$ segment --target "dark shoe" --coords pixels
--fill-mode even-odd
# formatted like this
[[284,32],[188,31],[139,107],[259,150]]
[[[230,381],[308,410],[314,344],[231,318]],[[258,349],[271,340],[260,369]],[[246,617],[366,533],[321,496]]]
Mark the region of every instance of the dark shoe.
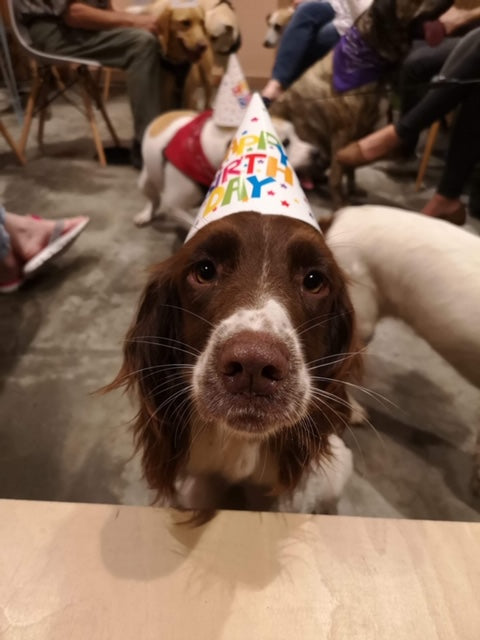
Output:
[[132,146],[130,154],[130,162],[132,166],[138,170],[141,170],[143,167],[143,159],[141,151],[141,144],[138,140],[134,140]]
[[459,226],[463,226],[465,224],[467,215],[465,206],[462,203],[458,208],[453,211],[449,213],[441,214],[434,216],[430,216],[432,217],[446,221]]
[[273,100],[267,97],[263,96],[261,96],[263,102],[268,111],[273,102]]
[[130,165],[130,151],[127,147],[115,146],[105,147],[104,150],[107,165],[120,166],[125,166]]
[[476,172],[473,176],[469,199],[469,211],[471,215],[479,219],[480,219],[480,172]]

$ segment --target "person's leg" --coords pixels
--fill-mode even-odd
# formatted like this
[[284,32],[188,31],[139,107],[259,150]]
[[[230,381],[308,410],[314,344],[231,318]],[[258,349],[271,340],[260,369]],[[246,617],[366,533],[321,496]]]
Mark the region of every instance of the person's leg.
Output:
[[[308,2],[299,6],[294,13],[281,39],[273,69],[271,79],[262,92],[263,96],[272,100],[277,98],[281,92],[296,80],[309,65],[309,61],[314,55],[314,50],[318,46],[317,37],[321,28],[330,23],[335,18],[335,12],[328,2]],[[327,52],[326,45],[320,42],[320,54],[316,59]],[[333,40],[332,33],[328,32],[328,43]]]
[[147,126],[162,110],[162,81],[164,74],[161,64],[161,51],[157,39],[151,34],[143,30],[126,28],[98,31],[71,29],[55,21],[40,20],[31,24],[29,28],[33,43],[40,49],[48,52],[94,59],[106,66],[125,70],[128,92],[134,119],[135,139],[140,142]]
[[439,77],[448,80],[454,80],[451,84],[439,85],[430,89],[420,103],[399,119],[396,128],[396,132],[401,139],[407,141],[416,136],[419,132],[450,112],[469,94],[472,85],[462,84],[461,80],[477,79],[480,66],[480,29],[479,27],[462,38],[448,57],[440,71]]
[[334,48],[340,38],[340,35],[332,22],[329,22],[320,28],[315,39],[314,45],[307,50],[303,59],[302,65],[305,70],[322,58]]
[[461,38],[456,38],[448,37],[436,47],[431,47],[423,40],[414,41],[411,50],[401,65],[399,81],[399,85],[401,105],[401,115],[406,114],[420,101],[426,90],[426,86],[432,77],[438,73],[452,51],[459,42]]
[[473,87],[459,108],[450,138],[446,161],[436,193],[423,209],[423,213],[437,217],[443,217],[451,215],[462,207],[459,198],[476,163],[480,161],[480,87]]
[[11,247],[10,236],[6,228],[6,212],[2,205],[0,205],[0,290],[7,292],[16,288],[16,284],[19,280],[21,276],[21,269]]
[[419,132],[451,111],[468,96],[474,85],[460,81],[478,78],[478,70],[480,66],[480,27],[465,36],[451,53],[442,68],[440,75],[445,78],[454,80],[451,84],[439,84],[436,88],[431,88],[421,101],[408,113],[401,117],[397,125],[390,125],[342,149],[337,155],[339,162],[345,166],[358,166],[372,162],[383,157],[402,144],[408,144],[417,136]]

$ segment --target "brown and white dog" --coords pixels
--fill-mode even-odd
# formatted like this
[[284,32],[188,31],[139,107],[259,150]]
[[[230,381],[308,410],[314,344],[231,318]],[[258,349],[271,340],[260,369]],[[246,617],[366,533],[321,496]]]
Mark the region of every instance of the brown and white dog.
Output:
[[[192,2],[190,6],[177,6],[170,0],[158,0],[137,10],[140,12],[153,14],[158,17],[159,33],[159,40],[166,59],[175,66],[190,63],[190,68],[186,74],[183,94],[180,101],[172,99],[168,103],[169,108],[184,106],[188,108],[209,108],[213,95],[213,77],[214,67],[217,66],[224,70],[230,53],[237,51],[241,43],[241,37],[237,17],[231,3],[227,0],[201,0],[197,3]],[[166,91],[167,97],[174,95],[174,89],[170,88]]]
[[[138,183],[139,187],[149,200],[145,207],[135,216],[134,221],[139,227],[148,224],[157,216],[171,221],[188,231],[193,220],[190,211],[200,205],[205,193],[224,157],[236,129],[217,126],[211,117],[205,120],[200,131],[189,134],[188,147],[184,154],[193,158],[199,155],[192,140],[197,137],[203,159],[211,168],[211,174],[200,183],[179,169],[166,159],[165,150],[176,134],[184,127],[189,125],[200,115],[192,111],[172,111],[164,114],[155,119],[147,129],[142,144],[143,166]],[[274,119],[274,123],[279,139],[286,150],[292,167],[298,171],[309,168],[312,164],[315,151],[312,146],[302,141],[297,135],[292,124],[282,119]]]
[[[326,236],[327,242],[336,259],[349,278],[349,290],[356,315],[361,338],[366,343],[370,340],[380,319],[385,316],[394,316],[403,320],[466,379],[480,389],[480,237],[446,222],[408,211],[389,207],[366,205],[361,207],[347,207],[337,212]],[[473,491],[480,493],[480,426],[472,484]]]
[[359,366],[352,308],[344,279],[320,233],[302,221],[282,216],[243,212],[228,216],[202,227],[176,254],[153,268],[134,321],[125,340],[123,365],[111,388],[124,386],[133,389],[140,406],[134,428],[137,447],[142,453],[144,473],[150,485],[166,503],[179,507],[200,510],[230,507],[310,512],[332,511],[352,469],[352,456],[339,437],[350,411],[343,382],[352,382]]
[[278,44],[282,35],[294,12],[294,6],[281,8],[269,13],[266,17],[267,29],[263,43],[263,46],[267,48],[275,48]]
[[[337,208],[346,202],[342,187],[342,179],[344,170],[335,157],[338,150],[347,144],[364,136],[373,130],[379,119],[382,90],[380,83],[371,83],[343,93],[336,92],[333,86],[333,53],[330,53],[307,70],[270,108],[270,114],[292,121],[300,137],[317,147],[322,165],[329,170],[329,188],[333,207]],[[355,26],[365,42],[383,61],[385,65],[396,65],[409,50],[413,27],[424,15],[429,17],[440,14],[445,4],[444,0],[374,0],[369,9],[357,19]],[[353,170],[349,170],[349,186],[353,189]]]
[[213,97],[213,87],[217,78],[223,74],[226,68],[229,55],[238,51],[241,45],[241,35],[237,16],[232,3],[228,0],[199,0],[199,4],[205,10],[205,25],[209,40],[209,47],[199,61],[193,65],[186,79],[184,107],[196,110],[208,109],[211,105]]

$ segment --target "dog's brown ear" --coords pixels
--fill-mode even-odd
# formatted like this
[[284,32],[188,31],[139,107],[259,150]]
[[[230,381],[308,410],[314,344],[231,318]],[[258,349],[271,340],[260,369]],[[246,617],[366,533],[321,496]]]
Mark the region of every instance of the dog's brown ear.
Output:
[[186,348],[182,348],[180,328],[180,303],[173,280],[172,271],[174,256],[154,268],[149,281],[143,293],[136,316],[127,334],[124,345],[124,362],[116,378],[106,390],[123,387],[133,391],[140,406],[133,426],[136,446],[142,453],[143,470],[150,487],[157,491],[158,496],[173,496],[175,479],[188,451],[188,430],[180,421],[188,412],[188,382],[182,377],[185,369],[183,356]]
[[269,25],[269,21],[271,17],[272,13],[268,13],[266,17],[266,21],[267,25]]
[[158,17],[157,21],[158,37],[162,51],[165,56],[168,56],[168,51],[170,35],[170,26],[172,11],[168,6]]

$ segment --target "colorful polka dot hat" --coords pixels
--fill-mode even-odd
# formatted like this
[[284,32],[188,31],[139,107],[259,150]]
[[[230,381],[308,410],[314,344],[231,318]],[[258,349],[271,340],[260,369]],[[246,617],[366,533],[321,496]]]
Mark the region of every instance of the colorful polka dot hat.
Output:
[[242,121],[251,96],[250,91],[240,64],[236,55],[232,53],[229,57],[226,69],[216,95],[212,117],[215,124],[221,127],[238,127]]
[[251,99],[241,123],[232,140],[223,163],[217,172],[203,202],[187,237],[187,241],[200,229],[211,222],[232,214],[252,211],[267,215],[283,215],[301,220],[311,225],[320,232],[319,225],[314,217],[306,197],[278,136],[260,95],[256,92]]

